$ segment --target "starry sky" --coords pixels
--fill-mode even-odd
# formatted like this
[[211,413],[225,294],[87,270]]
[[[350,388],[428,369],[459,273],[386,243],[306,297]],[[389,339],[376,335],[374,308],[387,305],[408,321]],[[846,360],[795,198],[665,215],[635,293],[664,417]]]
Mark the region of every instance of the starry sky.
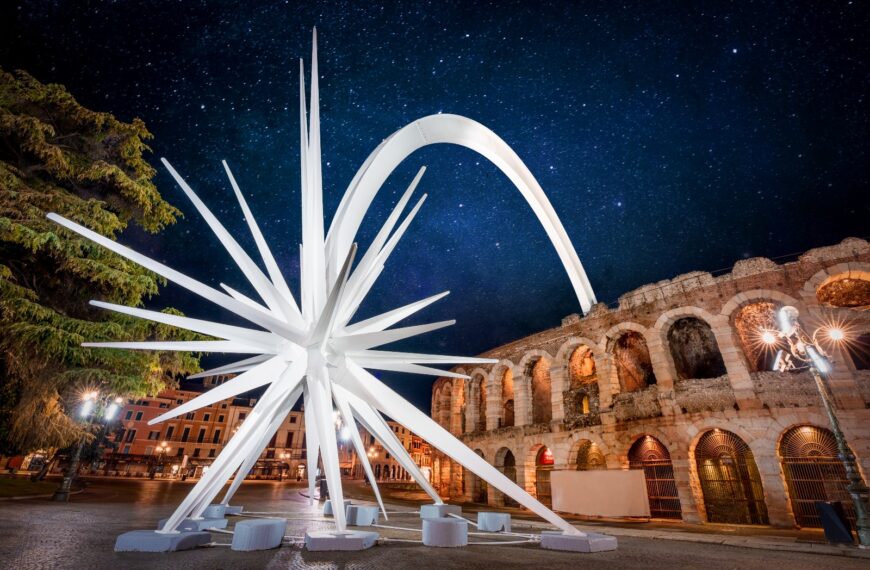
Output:
[[[418,2],[39,1],[4,2],[0,12],[0,68],[26,70],[42,81],[62,83],[86,106],[129,120],[140,116],[154,134],[152,162],[165,155],[239,239],[254,248],[219,162],[227,158],[292,286],[298,293],[299,193],[298,57],[309,61],[311,27],[319,33],[325,210],[330,217],[357,168],[382,139],[418,117],[441,112],[465,115],[491,128],[513,147],[540,182],[570,235],[599,300],[609,302],[637,286],[692,270],[717,270],[749,256],[775,257],[870,234],[867,85],[870,78],[867,4],[859,2],[473,2],[466,0]],[[440,144],[417,152],[401,165],[382,188],[360,231],[359,242],[366,246],[420,165],[429,166],[418,190],[430,196],[359,314],[368,316],[444,290],[453,292],[414,321],[419,323],[457,317],[458,325],[403,343],[400,348],[471,355],[554,325],[580,309],[569,281],[541,226],[518,192],[496,168],[470,150]],[[164,196],[187,216],[156,237],[131,229],[120,240],[199,279],[243,288],[243,277],[162,167],[155,181]],[[176,306],[195,317],[216,318],[216,310],[171,286],[148,306]],[[431,377],[384,375],[391,385],[424,409],[429,409]]]

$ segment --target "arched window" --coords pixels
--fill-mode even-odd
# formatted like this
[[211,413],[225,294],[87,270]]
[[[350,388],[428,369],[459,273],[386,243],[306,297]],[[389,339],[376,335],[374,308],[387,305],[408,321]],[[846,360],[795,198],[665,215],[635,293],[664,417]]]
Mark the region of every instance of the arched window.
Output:
[[841,501],[848,517],[854,528],[855,522],[854,506],[847,489],[848,482],[834,436],[829,430],[813,426],[797,426],[784,433],[780,442],[779,450],[796,524],[802,527],[822,527],[815,506],[816,501]]
[[733,433],[718,428],[702,434],[695,449],[695,457],[698,474],[703,493],[708,522],[732,524],[768,524],[768,519],[761,479],[752,451],[742,439]]
[[486,380],[482,375],[477,375],[474,380],[474,385],[476,388],[477,402],[478,412],[476,425],[474,427],[475,431],[485,431],[487,423],[486,411],[487,403]]
[[709,324],[702,320],[694,317],[685,317],[673,322],[667,334],[669,347],[679,379],[692,379],[715,378],[726,374],[725,366],[714,334]]
[[856,370],[870,370],[870,333],[864,333],[853,339],[849,339],[844,343],[845,349],[851,358]]
[[532,424],[549,423],[552,419],[551,382],[549,361],[542,356],[529,366],[529,375],[531,379],[532,401]]
[[[504,475],[515,484],[517,479],[516,461],[512,452],[508,449],[502,448],[496,455],[498,461],[497,466]],[[508,496],[503,494],[504,504],[506,506],[518,506],[518,503]]]
[[595,376],[596,372],[595,363],[592,351],[586,345],[581,345],[574,350],[569,358],[568,367],[571,388],[576,388],[596,382]]
[[590,412],[590,402],[589,395],[587,394],[585,395],[584,395],[581,401],[581,410],[582,414],[589,414]]
[[514,426],[514,386],[512,370],[507,368],[502,377],[502,427],[510,427]]
[[631,469],[643,469],[647,488],[651,516],[658,518],[681,519],[681,507],[676,485],[673,468],[670,455],[666,447],[657,438],[647,435],[636,440],[628,452],[629,463]]
[[642,390],[648,386],[656,383],[651,361],[646,341],[642,335],[635,331],[626,331],[612,343],[612,351],[622,392],[631,392]]
[[574,464],[577,471],[596,470],[601,470],[606,469],[606,460],[598,445],[591,441],[587,440],[580,440],[575,444],[576,450],[576,457]]
[[[464,474],[468,481],[464,484],[470,492],[471,501],[477,503],[486,504],[488,490],[486,481],[485,481],[476,475],[469,469],[464,470]],[[484,453],[480,450],[476,448],[475,453],[482,458],[484,458]]]
[[749,365],[751,371],[755,372],[771,370],[774,362],[778,346],[765,343],[762,339],[763,331],[775,331],[779,329],[776,320],[776,313],[778,306],[771,302],[761,301],[745,305],[736,312],[733,323]]
[[549,507],[552,507],[551,475],[554,465],[554,457],[550,449],[544,446],[537,453],[535,463],[535,482],[536,498],[543,504]]
[[859,278],[844,277],[844,278],[835,279],[822,285],[817,291],[816,295],[819,302],[824,305],[833,307],[852,308],[861,308],[870,307],[870,280]]

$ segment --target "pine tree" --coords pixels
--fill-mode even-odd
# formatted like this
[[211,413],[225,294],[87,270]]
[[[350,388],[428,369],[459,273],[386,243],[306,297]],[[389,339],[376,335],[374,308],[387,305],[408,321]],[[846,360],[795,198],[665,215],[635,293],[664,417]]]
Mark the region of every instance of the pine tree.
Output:
[[172,383],[175,375],[198,370],[198,355],[82,348],[82,341],[166,339],[190,340],[194,334],[117,315],[89,306],[88,301],[93,298],[134,306],[157,294],[163,279],[45,219],[48,212],[56,212],[113,239],[132,223],[153,234],[174,222],[180,213],[161,197],[152,181],[155,171],[142,156],[149,148],[144,142],[152,137],[140,118],[124,124],[112,115],[85,109],[61,85],[43,84],[24,72],[8,73],[0,69],[0,318],[0,453],[26,452],[37,448],[64,447],[84,435],[81,425],[69,416],[82,391],[89,389],[125,396],[152,394]]

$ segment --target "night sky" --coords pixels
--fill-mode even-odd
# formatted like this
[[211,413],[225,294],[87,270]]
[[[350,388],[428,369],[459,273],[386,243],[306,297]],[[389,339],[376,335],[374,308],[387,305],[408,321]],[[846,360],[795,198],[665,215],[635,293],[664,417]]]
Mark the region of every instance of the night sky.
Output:
[[[226,157],[298,294],[299,192],[298,57],[310,58],[310,33],[315,24],[319,33],[325,208],[329,220],[355,171],[382,139],[416,118],[439,112],[462,114],[489,126],[514,148],[540,182],[571,237],[599,300],[610,302],[633,287],[693,270],[716,270],[753,255],[773,257],[870,234],[867,89],[870,67],[868,4],[847,2],[694,2],[429,2],[397,4],[319,2],[131,2],[4,2],[0,12],[0,68],[26,70],[44,82],[63,83],[83,105],[129,120],[140,116],[154,134],[152,164],[165,155],[243,244],[254,248],[219,161]],[[568,279],[541,226],[516,189],[494,166],[469,150],[439,144],[411,155],[382,188],[358,238],[365,247],[421,164],[429,167],[418,189],[430,196],[363,308],[363,317],[448,289],[453,293],[425,312],[415,322],[457,318],[457,325],[405,343],[404,348],[470,355],[551,326],[580,309]],[[156,181],[163,195],[187,216],[157,237],[130,230],[120,240],[215,286],[221,280],[243,289],[243,277],[162,167]],[[216,310],[171,286],[148,306],[175,306],[196,317],[217,318]],[[390,384],[428,410],[432,377],[395,376]]]

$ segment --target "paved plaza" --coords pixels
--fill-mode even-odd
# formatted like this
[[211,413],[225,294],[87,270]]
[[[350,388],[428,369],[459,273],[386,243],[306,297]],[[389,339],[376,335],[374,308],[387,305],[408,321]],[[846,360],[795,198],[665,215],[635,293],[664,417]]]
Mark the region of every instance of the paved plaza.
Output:
[[[627,536],[616,527],[620,548],[614,552],[586,554],[547,551],[534,544],[512,545],[473,544],[461,549],[428,548],[416,542],[419,532],[384,528],[376,529],[387,542],[362,553],[308,553],[298,544],[261,552],[235,552],[222,545],[185,552],[158,554],[112,552],[116,536],[128,530],[153,528],[157,520],[168,515],[189,489],[191,484],[179,482],[94,480],[83,494],[75,495],[67,505],[41,500],[0,502],[0,559],[6,569],[92,569],[107,568],[140,569],[184,568],[225,569],[272,568],[427,569],[469,568],[572,567],[597,568],[703,568],[707,570],[741,568],[837,569],[868,568],[868,559],[727,546],[719,544]],[[251,483],[244,485],[233,502],[251,512],[268,513],[289,518],[287,536],[303,536],[306,530],[331,528],[331,521],[322,517],[320,504],[310,508],[297,483]],[[406,502],[388,504],[388,510],[397,511],[385,525],[408,528],[421,528],[417,515],[405,514],[415,509]],[[515,520],[513,531],[539,533],[541,525]],[[225,534],[213,534],[215,543],[229,544],[231,536]],[[469,541],[487,543],[504,540],[472,535]]]

